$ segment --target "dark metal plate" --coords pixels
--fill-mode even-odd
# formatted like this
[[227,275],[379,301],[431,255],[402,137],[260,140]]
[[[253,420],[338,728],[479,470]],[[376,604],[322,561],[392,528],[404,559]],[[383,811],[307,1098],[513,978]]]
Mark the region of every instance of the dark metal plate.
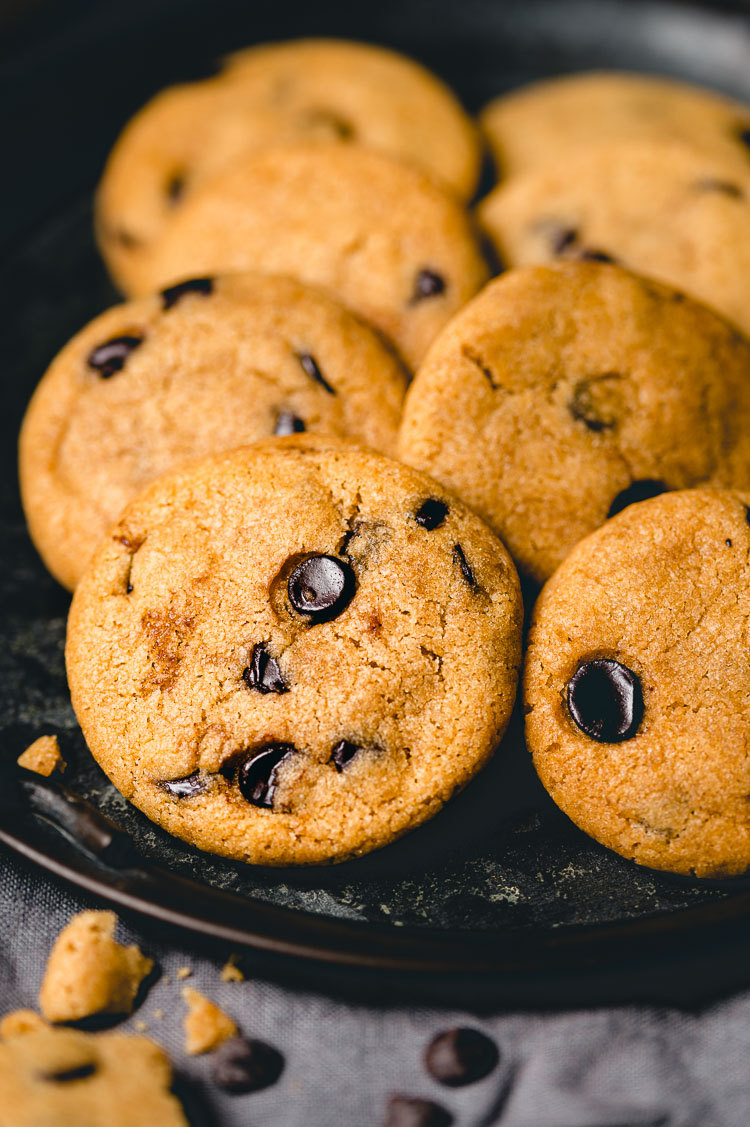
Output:
[[0,840],[51,871],[106,898],[202,934],[251,946],[271,964],[316,975],[337,967],[338,980],[365,987],[372,970],[399,991],[530,1004],[638,997],[691,999],[746,978],[741,946],[750,935],[750,893],[739,887],[686,881],[639,869],[588,840],[549,801],[534,776],[516,724],[491,766],[431,824],[378,854],[331,869],[274,870],[237,865],[202,854],[167,836],[126,803],[92,762],[70,709],[62,657],[68,598],[47,575],[26,537],[17,497],[13,455],[22,409],[49,360],[71,334],[114,299],[91,238],[90,192],[104,154],[125,116],[164,82],[204,70],[214,54],[263,38],[326,32],[386,42],[413,53],[443,73],[473,109],[498,91],[542,75],[601,65],[679,74],[704,81],[750,100],[750,17],[689,6],[613,0],[506,3],[398,3],[371,11],[322,3],[312,14],[302,3],[268,7],[212,4],[210,28],[203,28],[206,9],[195,2],[123,5],[79,4],[86,18],[0,65],[0,88],[17,110],[3,126],[13,176],[0,224],[0,280],[5,402],[0,507],[5,566],[0,581],[0,684],[2,756],[9,763],[38,734],[57,731],[71,766],[65,782],[115,821],[132,839],[139,857],[113,868],[90,856],[33,812],[25,798],[4,796]]

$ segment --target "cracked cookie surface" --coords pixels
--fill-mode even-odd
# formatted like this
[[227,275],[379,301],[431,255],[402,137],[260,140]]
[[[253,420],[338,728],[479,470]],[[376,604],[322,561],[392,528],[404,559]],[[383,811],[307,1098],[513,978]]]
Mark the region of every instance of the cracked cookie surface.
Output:
[[714,312],[674,291],[603,263],[565,263],[554,266],[518,268],[493,281],[457,316],[436,341],[407,394],[400,436],[400,457],[454,490],[497,531],[522,572],[543,582],[577,542],[619,509],[659,492],[707,484],[750,488],[750,345]]
[[513,703],[520,652],[521,608],[517,574],[505,549],[478,517],[432,480],[364,449],[308,435],[262,443],[204,461],[156,481],[125,511],[79,585],[71,608],[66,656],[74,708],[94,756],[125,796],[166,829],[203,849],[259,864],[313,863],[344,859],[380,847],[434,815],[488,760],[505,729]]
[[466,199],[472,194],[478,176],[480,147],[476,128],[451,91],[437,77],[412,60],[388,50],[364,44],[330,40],[301,40],[257,46],[231,55],[218,77],[163,90],[128,123],[109,157],[97,195],[97,231],[101,249],[116,280],[128,291],[132,266],[175,215],[192,192],[242,153],[280,143],[311,140],[367,146],[415,164]]
[[743,158],[723,158],[679,142],[631,141],[572,152],[566,160],[521,174],[497,188],[479,204],[479,221],[507,266],[549,262],[559,258],[610,261],[678,288],[713,307],[750,335],[750,309],[746,297],[747,277],[750,272],[750,163]]
[[579,543],[542,591],[534,612],[524,670],[527,743],[540,779],[558,806],[594,839],[642,865],[701,876],[730,876],[745,872],[750,865],[750,695],[748,691],[750,604],[750,494],[726,490],[668,493],[625,511]]
[[287,278],[247,274],[195,280],[159,295],[125,303],[102,314],[79,333],[54,360],[29,404],[20,440],[20,473],[23,499],[32,537],[47,566],[66,587],[74,588],[97,543],[123,508],[150,480],[190,460],[277,434],[312,431],[360,441],[390,455],[394,451],[406,376],[398,360],[371,328],[322,292]]
[[307,143],[281,146],[244,155],[191,194],[164,232],[142,256],[127,288],[132,293],[144,293],[187,277],[249,269],[286,274],[323,287],[393,340],[408,365],[415,366],[442,325],[485,282],[487,271],[473,227],[461,205],[420,171],[363,147]]

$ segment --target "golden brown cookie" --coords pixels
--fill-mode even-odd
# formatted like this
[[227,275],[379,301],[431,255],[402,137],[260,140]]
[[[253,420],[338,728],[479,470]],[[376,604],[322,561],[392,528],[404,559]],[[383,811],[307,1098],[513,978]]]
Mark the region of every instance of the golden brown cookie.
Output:
[[367,319],[395,343],[409,366],[415,366],[442,325],[484,282],[487,272],[473,228],[461,205],[420,171],[362,147],[318,144],[286,145],[246,154],[191,194],[158,239],[134,263],[125,288],[138,295],[190,277],[250,269],[289,275],[330,290],[343,303]]
[[97,197],[97,227],[101,248],[115,278],[128,291],[131,268],[196,189],[242,154],[281,143],[312,140],[368,146],[415,165],[467,200],[476,186],[480,149],[477,130],[450,90],[434,75],[414,61],[384,48],[354,42],[310,39],[263,45],[232,54],[218,78],[166,89],[145,106],[125,128],[107,162]]
[[750,698],[748,694],[750,599],[750,493],[706,490],[667,494],[628,509],[581,542],[549,581],[536,604],[526,658],[524,681],[527,739],[539,777],[559,807],[593,838],[642,865],[701,876],[728,876],[745,872],[750,865]]
[[380,847],[434,815],[489,759],[505,728],[512,708],[520,649],[521,608],[517,575],[508,554],[479,518],[432,480],[370,451],[307,435],[262,443],[207,460],[162,478],[131,504],[98,550],[73,599],[66,655],[74,707],[93,755],[126,797],[169,831],[205,850],[260,864],[313,863],[345,859]]
[[613,266],[591,263],[564,263],[556,266],[519,268],[490,283],[444,330],[419,370],[407,396],[400,438],[401,457],[459,494],[500,535],[521,571],[543,582],[580,539],[603,523],[610,513],[653,493],[707,483],[750,488],[750,345],[711,310],[667,288]]
[[190,460],[275,434],[314,431],[355,439],[391,454],[394,449],[406,379],[400,363],[374,331],[320,291],[286,278],[240,275],[211,279],[115,307],[95,319],[62,350],[42,380],[27,411],[20,442],[20,473],[23,501],[33,540],[51,571],[66,587],[74,588],[97,543],[128,501],[151,479]]
[[0,1123],[5,1127],[69,1127],[74,1124],[96,1127],[106,1124],[110,1127],[141,1127],[146,1123],[167,1127],[189,1127],[178,1100],[169,1091],[172,1077],[169,1060],[162,1049],[148,1039],[111,1033],[92,1035],[69,1029],[30,1030],[0,1043]]
[[661,143],[676,140],[695,145],[721,159],[741,159],[750,170],[750,107],[710,89],[667,77],[612,71],[593,71],[556,77],[516,89],[493,100],[483,109],[479,120],[502,177],[506,179],[533,168],[550,167],[567,161],[574,150],[602,144],[649,139]]
[[713,154],[678,142],[636,141],[576,151],[555,166],[533,169],[496,188],[479,206],[480,222],[508,267],[561,259],[611,261],[682,290],[713,307],[750,335],[750,306],[745,295],[750,267],[750,165],[742,160],[719,159]]

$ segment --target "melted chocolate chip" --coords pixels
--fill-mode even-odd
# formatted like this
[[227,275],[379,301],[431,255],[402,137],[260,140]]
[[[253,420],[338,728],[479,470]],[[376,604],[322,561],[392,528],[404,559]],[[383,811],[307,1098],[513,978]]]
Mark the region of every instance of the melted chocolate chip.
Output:
[[433,530],[439,526],[444,520],[448,512],[448,506],[442,501],[436,498],[428,498],[419,508],[415,515],[415,521],[422,527],[429,531]]
[[173,174],[168,181],[166,187],[166,193],[169,202],[172,206],[176,205],[184,194],[186,179],[184,174],[179,172]]
[[616,403],[612,401],[611,390],[622,377],[617,373],[613,372],[597,376],[587,377],[576,383],[568,408],[571,414],[575,419],[584,423],[588,429],[597,432],[613,428],[617,423]]
[[321,385],[329,394],[334,395],[336,394],[335,390],[324,377],[318,364],[314,357],[308,353],[304,352],[296,354],[300,364],[305,372],[309,376]]
[[304,421],[290,411],[285,409],[280,409],[277,414],[273,434],[277,436],[282,436],[305,432],[306,428]]
[[187,280],[165,289],[161,293],[164,311],[172,308],[183,296],[193,293],[208,296],[213,292],[213,279],[209,277],[204,277]]
[[107,379],[123,369],[131,353],[143,343],[143,337],[132,335],[123,335],[112,339],[94,348],[87,358],[87,363],[90,368],[98,372],[102,379]]
[[316,555],[308,557],[295,567],[288,580],[288,594],[293,607],[300,613],[310,617],[317,622],[336,617],[345,609],[355,593],[356,583],[353,568],[345,561],[329,555]]
[[739,130],[737,135],[740,142],[746,146],[750,149],[750,128],[743,128]]
[[223,1042],[214,1053],[212,1064],[212,1076],[216,1085],[227,1092],[239,1094],[259,1091],[273,1085],[279,1079],[284,1067],[284,1058],[274,1047],[262,1041],[240,1037],[233,1037]]
[[717,192],[728,196],[735,199],[744,199],[744,192],[740,187],[732,182],[716,178],[705,178],[695,182],[692,186],[695,190],[703,192]]
[[241,764],[238,774],[238,783],[241,794],[250,803],[257,806],[271,809],[273,806],[277,782],[278,767],[285,758],[297,752],[293,744],[281,742],[272,742],[259,749]]
[[383,1122],[383,1127],[451,1127],[454,1121],[453,1117],[446,1109],[432,1101],[414,1097],[395,1095],[390,1098],[387,1108],[386,1116]]
[[598,249],[584,247],[574,256],[580,261],[591,261],[612,264],[616,264],[617,260],[613,256],[608,253]]
[[618,494],[613,501],[608,512],[609,519],[632,504],[639,503],[657,496],[668,490],[666,484],[660,481],[648,479],[632,482],[630,486]]
[[644,705],[639,679],[630,669],[611,659],[598,659],[581,663],[566,687],[569,713],[579,729],[594,740],[608,743],[619,742],[632,738],[636,733],[643,717]]
[[413,304],[432,297],[438,296],[444,292],[446,288],[446,284],[444,278],[432,269],[424,268],[419,271],[416,279],[413,293],[411,299],[411,303]]
[[208,787],[205,779],[197,770],[188,776],[171,780],[159,780],[157,786],[174,797],[181,798],[189,798],[203,793]]
[[337,772],[341,773],[346,766],[361,749],[359,746],[345,740],[342,740],[334,746],[331,753],[330,761],[335,765]]
[[494,1041],[478,1030],[464,1027],[449,1030],[437,1035],[430,1043],[425,1053],[425,1065],[429,1073],[438,1081],[448,1086],[457,1087],[473,1083],[487,1076],[498,1065],[499,1053]]
[[466,558],[462,548],[459,544],[455,544],[453,551],[453,558],[460,568],[463,577],[471,588],[475,588],[477,584],[474,574]]
[[243,672],[242,677],[248,687],[257,690],[263,694],[272,693],[282,694],[288,691],[288,687],[284,681],[277,661],[271,657],[263,643],[259,643],[254,646],[250,664]]
[[57,1083],[65,1083],[86,1078],[92,1075],[96,1072],[96,1063],[90,1062],[69,1069],[58,1071],[41,1073],[42,1079]]

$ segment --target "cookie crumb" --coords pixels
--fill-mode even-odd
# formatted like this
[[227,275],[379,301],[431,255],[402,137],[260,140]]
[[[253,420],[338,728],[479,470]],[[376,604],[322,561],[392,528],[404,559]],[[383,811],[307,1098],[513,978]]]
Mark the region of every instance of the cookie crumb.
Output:
[[222,981],[229,982],[236,982],[245,981],[245,975],[238,965],[240,957],[237,953],[232,953],[222,969],[220,976]]
[[146,1022],[140,1019],[134,1021],[134,1028],[139,1032],[144,1032],[149,1028]]
[[73,917],[58,936],[49,956],[39,996],[39,1003],[42,1014],[48,1021],[57,1022],[73,1021],[99,1013],[130,1014],[141,982],[153,970],[153,961],[143,955],[136,945],[125,947],[113,939],[117,918],[112,911],[85,911]]
[[186,986],[181,993],[188,1007],[188,1012],[183,1021],[183,1026],[185,1033],[185,1049],[188,1054],[195,1055],[211,1051],[224,1041],[237,1035],[238,1029],[235,1022],[214,1003],[194,989]]
[[164,1018],[164,1011],[161,1009],[154,1010],[152,1015],[155,1019],[160,1020]]
[[46,1024],[36,1012],[29,1009],[20,1009],[7,1013],[0,1021],[0,1040],[8,1040],[41,1029],[46,1028]]
[[186,979],[192,975],[192,971],[190,967],[186,966],[182,966],[177,970],[176,975],[176,979],[181,980]]
[[19,766],[37,773],[48,778],[56,770],[63,772],[67,766],[62,756],[56,734],[37,737],[19,757],[17,761]]

